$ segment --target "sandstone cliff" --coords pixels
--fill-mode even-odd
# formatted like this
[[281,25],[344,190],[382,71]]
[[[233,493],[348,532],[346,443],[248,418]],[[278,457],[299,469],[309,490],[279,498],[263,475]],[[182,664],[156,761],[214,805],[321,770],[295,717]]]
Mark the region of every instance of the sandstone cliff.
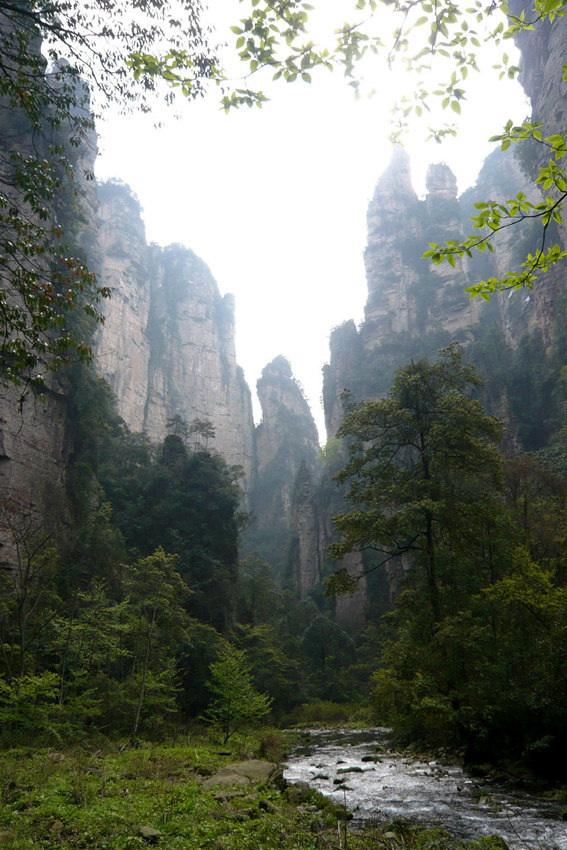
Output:
[[[553,22],[536,23],[532,29],[518,33],[516,40],[521,52],[521,72],[519,79],[531,103],[531,121],[542,123],[542,133],[544,137],[558,133],[565,133],[567,129],[567,101],[564,74],[563,70],[567,53],[567,24],[564,17],[556,17]],[[567,290],[564,266],[560,264],[534,286],[529,294],[530,304],[529,314],[532,327],[539,329],[545,346],[556,345],[559,337],[567,335]],[[549,152],[545,146],[529,142],[518,145],[519,160],[530,179],[534,178],[540,165],[549,163]],[[567,245],[567,218],[563,210],[563,222],[558,225],[552,224],[546,240],[548,247],[557,241],[563,246]],[[527,16],[532,16],[531,6],[524,0],[514,0],[510,5],[510,14],[518,14],[525,10]],[[540,237],[538,231],[538,239],[532,239],[531,249],[540,247]],[[567,361],[567,346],[563,343],[561,357]],[[563,159],[559,164],[565,168]]]
[[[471,232],[470,216],[475,214],[474,203],[481,200],[504,201],[522,191],[536,204],[542,197],[529,180],[529,153],[518,160],[509,152],[496,151],[487,159],[475,186],[458,199],[455,178],[444,163],[428,169],[426,198],[420,201],[412,187],[409,160],[403,151],[396,149],[389,166],[379,180],[368,210],[368,240],[365,256],[368,290],[364,321],[358,329],[350,320],[331,332],[329,364],[324,367],[324,399],[327,434],[334,435],[343,416],[339,393],[347,387],[358,399],[382,397],[387,392],[396,370],[411,358],[432,357],[443,346],[456,339],[466,346],[485,380],[484,401],[489,411],[507,422],[509,449],[538,449],[563,423],[560,398],[564,399],[561,377],[567,358],[567,290],[564,269],[559,267],[539,281],[532,291],[504,292],[487,302],[471,301],[463,289],[486,277],[503,275],[521,262],[527,251],[536,249],[533,228],[506,229],[495,238],[495,254],[478,254],[450,266],[432,267],[421,258],[430,241],[441,242]],[[530,32],[522,35],[524,84],[534,103],[534,121],[552,115],[548,133],[564,129],[567,109],[563,92],[558,90],[567,29],[561,21],[555,28],[541,27],[533,38]],[[368,590],[386,604],[395,597],[404,573],[404,563],[390,564],[385,573],[388,585]],[[549,234],[565,243],[565,233]]]
[[126,187],[110,184],[101,188],[100,234],[103,284],[112,288],[113,297],[106,307],[106,321],[97,334],[95,349],[97,367],[107,379],[116,395],[119,413],[132,430],[146,433],[153,442],[165,438],[168,420],[180,417],[188,423],[195,419],[210,420],[216,435],[212,445],[228,462],[243,466],[245,488],[250,485],[253,468],[253,421],[250,393],[242,371],[236,363],[234,335],[234,307],[232,295],[221,297],[216,283],[205,263],[183,246],[170,246],[164,249],[147,244],[138,204]]
[[[66,480],[70,455],[68,380],[64,374],[55,375],[46,371],[44,395],[38,397],[33,391],[24,392],[24,386],[0,386],[0,568],[26,568],[29,555],[47,545],[54,545],[68,535],[72,521],[67,499]],[[7,186],[14,204],[23,208],[33,225],[34,219],[26,205],[24,191],[18,181],[13,179],[9,153],[15,151],[29,156],[48,155],[48,144],[57,142],[64,151],[70,167],[46,208],[50,222],[58,222],[65,230],[65,243],[96,272],[99,258],[96,239],[96,190],[91,178],[97,153],[96,133],[85,129],[81,148],[70,145],[65,134],[70,129],[66,125],[41,137],[31,132],[30,125],[19,110],[8,110],[3,99],[0,135],[0,152],[3,198]],[[78,102],[88,102],[88,96],[79,80],[75,80]],[[7,286],[8,298],[14,297],[4,275],[0,285]],[[35,369],[42,372],[41,359]],[[36,269],[44,262],[40,258]],[[34,49],[40,50],[39,40]]]
[[365,256],[368,291],[364,321],[358,330],[350,320],[332,332],[330,343],[330,362],[324,369],[324,403],[328,435],[334,435],[342,417],[339,394],[346,387],[358,398],[379,397],[387,392],[396,370],[411,357],[431,355],[454,339],[468,343],[473,337],[473,329],[479,320],[482,302],[472,301],[464,291],[467,281],[466,271],[459,260],[454,268],[446,264],[433,269],[422,257],[430,242],[459,237],[463,231],[455,178],[447,165],[439,164],[430,166],[427,176],[427,196],[420,201],[412,186],[409,157],[402,149],[396,148],[389,166],[379,180],[368,209],[368,239]]
[[21,407],[18,402],[20,393],[17,388],[0,390],[0,568],[26,567],[27,552],[32,551],[41,541],[53,543],[65,535],[69,522],[66,494],[66,474],[69,455],[69,443],[67,431],[67,403],[64,395],[53,381],[44,401],[29,396]]

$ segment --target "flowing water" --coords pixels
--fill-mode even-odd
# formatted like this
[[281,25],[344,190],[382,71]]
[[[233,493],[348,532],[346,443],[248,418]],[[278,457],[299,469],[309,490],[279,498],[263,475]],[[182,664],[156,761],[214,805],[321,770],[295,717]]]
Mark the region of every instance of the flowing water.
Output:
[[461,838],[477,838],[483,835],[500,835],[510,847],[537,850],[552,848],[567,850],[567,822],[560,819],[563,803],[539,798],[518,787],[499,785],[471,778],[456,765],[420,761],[388,749],[388,730],[376,728],[352,731],[312,730],[287,759],[284,775],[288,782],[305,782],[332,799],[347,806],[358,821],[389,821],[400,818],[429,826],[439,827]]

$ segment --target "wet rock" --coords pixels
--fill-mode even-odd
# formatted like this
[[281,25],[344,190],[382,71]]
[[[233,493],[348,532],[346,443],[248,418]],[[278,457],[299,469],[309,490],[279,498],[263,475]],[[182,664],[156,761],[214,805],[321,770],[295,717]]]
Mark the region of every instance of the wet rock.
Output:
[[311,798],[311,789],[308,783],[304,782],[298,782],[287,787],[286,794],[289,801],[292,805],[298,805]]

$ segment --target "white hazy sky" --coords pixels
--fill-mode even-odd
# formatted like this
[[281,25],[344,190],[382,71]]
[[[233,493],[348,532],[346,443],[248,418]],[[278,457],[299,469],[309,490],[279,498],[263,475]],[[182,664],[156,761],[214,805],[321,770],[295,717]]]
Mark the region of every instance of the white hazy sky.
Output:
[[[159,130],[150,116],[108,117],[99,124],[98,178],[118,177],[130,185],[141,201],[148,239],[162,245],[179,242],[194,250],[209,265],[221,291],[235,294],[237,356],[253,393],[263,367],[280,353],[287,357],[305,391],[324,442],[321,368],[327,360],[330,329],[348,319],[362,320],[366,286],[362,256],[366,240],[366,210],[377,180],[391,158],[389,115],[392,92],[405,81],[381,73],[374,83],[383,94],[357,100],[337,73],[315,77],[313,84],[278,85],[264,108],[223,113],[215,97],[185,104],[180,119],[166,116]],[[460,192],[473,184],[484,157],[492,149],[486,139],[499,131],[508,118],[521,122],[529,111],[520,86],[477,75],[458,139],[442,145],[424,143],[418,130],[405,141],[412,160],[415,190],[423,193],[425,168],[430,162],[448,162],[457,177]],[[230,22],[239,21],[238,3],[228,0]]]

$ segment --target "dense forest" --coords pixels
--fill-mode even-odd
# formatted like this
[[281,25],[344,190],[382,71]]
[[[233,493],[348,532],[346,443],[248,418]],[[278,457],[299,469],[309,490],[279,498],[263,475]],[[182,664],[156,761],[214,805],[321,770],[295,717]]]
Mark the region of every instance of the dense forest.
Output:
[[[3,510],[18,543],[18,571],[2,573],[2,733],[7,741],[29,734],[68,736],[90,729],[109,734],[157,734],[176,720],[203,717],[211,709],[210,668],[227,654],[246,672],[255,693],[268,695],[274,721],[301,704],[324,700],[366,706],[367,718],[393,725],[405,739],[464,750],[468,760],[519,759],[540,773],[561,775],[559,752],[565,752],[565,514],[567,507],[564,435],[541,451],[505,457],[501,449],[502,423],[484,413],[478,396],[480,379],[459,348],[451,347],[433,361],[419,360],[399,370],[387,399],[359,403],[345,399],[349,411],[339,432],[350,454],[337,479],[348,485],[348,510],[334,519],[342,538],[329,553],[337,559],[353,548],[364,550],[369,571],[380,571],[390,559],[406,557],[408,566],[395,608],[360,634],[348,634],[333,621],[331,600],[320,593],[302,602],[275,581],[270,564],[256,552],[239,561],[238,538],[247,521],[235,471],[205,444],[203,423],[171,422],[171,432],[159,447],[130,432],[112,411],[112,399],[102,380],[82,374],[77,395],[76,451],[71,472],[73,530],[66,545],[57,547],[49,535],[4,503]],[[340,571],[329,578],[327,592],[348,593],[355,580]]]

